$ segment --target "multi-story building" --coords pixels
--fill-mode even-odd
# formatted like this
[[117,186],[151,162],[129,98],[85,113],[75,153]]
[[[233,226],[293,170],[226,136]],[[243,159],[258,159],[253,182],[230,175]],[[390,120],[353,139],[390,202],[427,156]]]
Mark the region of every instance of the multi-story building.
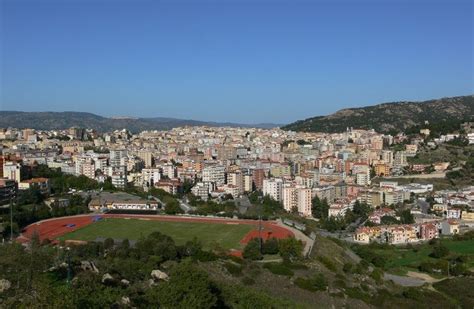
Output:
[[223,165],[215,164],[211,164],[213,165],[208,165],[203,168],[202,173],[202,181],[205,182],[212,182],[219,186],[224,184],[225,182],[225,168]]
[[9,203],[11,199],[12,198],[16,196],[17,190],[17,182],[11,179],[4,178],[0,178],[0,205],[4,205]]
[[298,213],[304,216],[311,216],[312,212],[312,206],[311,199],[312,201],[311,189],[303,187],[297,186],[284,186],[282,192],[283,206],[286,211],[292,211],[296,209]]
[[3,166],[3,176],[8,179],[15,180],[18,184],[21,180],[21,166],[19,163],[13,162],[5,162]]
[[146,187],[153,187],[155,183],[157,183],[161,178],[161,172],[159,168],[145,168],[143,169],[142,170],[142,178],[143,186]]
[[277,201],[282,201],[282,196],[283,180],[278,178],[274,179],[264,179],[263,182],[263,195],[267,195]]
[[252,176],[253,186],[254,186],[256,190],[262,190],[263,188],[263,181],[265,177],[265,173],[264,169],[253,169],[252,172]]

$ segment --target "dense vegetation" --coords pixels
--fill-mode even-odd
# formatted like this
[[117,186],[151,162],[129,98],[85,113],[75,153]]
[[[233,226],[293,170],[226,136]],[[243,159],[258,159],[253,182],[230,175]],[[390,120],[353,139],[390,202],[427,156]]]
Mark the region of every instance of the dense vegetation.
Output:
[[[106,118],[94,114],[82,112],[29,112],[7,111],[0,111],[0,127],[5,128],[9,127],[24,128],[32,128],[42,130],[48,130],[67,129],[74,126],[83,128],[94,129],[100,132],[109,132],[115,130],[121,130],[125,128],[132,132],[137,133],[146,130],[166,130],[183,126],[198,126],[202,125],[211,126],[251,126],[246,124],[219,123],[159,117],[153,118]],[[274,127],[278,125],[266,124],[258,125],[252,125],[252,127]]]
[[450,129],[452,123],[456,123],[459,121],[467,121],[474,118],[474,97],[472,95],[419,102],[405,102],[387,103],[359,108],[345,109],[328,116],[320,116],[298,121],[281,128],[287,130],[314,132],[327,132],[332,133],[339,132],[343,132],[349,127],[356,129],[372,129],[382,133],[395,133],[402,132],[406,129],[411,128],[416,129],[427,121],[440,124],[434,128],[435,133],[446,131],[444,128]]

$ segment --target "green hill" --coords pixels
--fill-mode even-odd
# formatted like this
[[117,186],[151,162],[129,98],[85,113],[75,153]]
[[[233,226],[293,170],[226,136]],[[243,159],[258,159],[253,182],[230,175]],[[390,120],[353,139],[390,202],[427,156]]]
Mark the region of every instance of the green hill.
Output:
[[333,114],[326,116],[319,116],[301,120],[285,126],[281,128],[287,130],[311,132],[326,132],[331,133],[342,132],[351,127],[355,129],[373,129],[380,133],[401,132],[408,128],[422,124],[426,121],[433,123],[448,122],[470,120],[474,118],[474,95],[438,99],[421,102],[401,102],[385,103],[377,105],[358,108],[353,108],[343,109]]
[[94,129],[100,132],[104,132],[116,130],[120,130],[125,128],[135,133],[147,130],[166,130],[183,126],[220,126],[243,127],[259,127],[263,128],[276,127],[279,125],[269,123],[255,124],[220,123],[160,117],[150,118],[143,118],[121,117],[110,118],[104,117],[90,113],[80,112],[32,112],[10,111],[0,111],[0,128],[14,127],[17,128],[30,128],[42,130],[55,130],[66,129],[72,127],[77,127]]

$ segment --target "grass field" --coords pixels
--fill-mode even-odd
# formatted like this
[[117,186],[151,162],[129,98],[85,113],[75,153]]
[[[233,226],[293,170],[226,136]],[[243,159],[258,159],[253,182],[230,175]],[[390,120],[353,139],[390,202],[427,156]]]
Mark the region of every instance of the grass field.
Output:
[[251,225],[243,224],[202,223],[192,222],[173,222],[133,219],[108,219],[97,222],[60,237],[60,239],[67,240],[80,240],[93,241],[100,237],[107,238],[137,240],[155,231],[171,236],[177,244],[183,244],[187,241],[197,237],[202,243],[205,248],[210,248],[212,244],[217,243],[225,249],[241,249],[240,240],[255,227]]
[[[414,245],[411,249],[400,247],[391,246],[387,248],[375,248],[369,249],[374,253],[380,256],[386,261],[385,268],[388,272],[400,275],[405,274],[408,270],[417,271],[420,264],[424,262],[435,262],[439,260],[429,256],[431,255],[433,248],[428,244],[423,244],[419,245]],[[470,258],[467,263],[467,267],[474,267],[474,240],[455,241],[451,239],[441,239],[441,243],[449,249],[452,254],[464,255]]]

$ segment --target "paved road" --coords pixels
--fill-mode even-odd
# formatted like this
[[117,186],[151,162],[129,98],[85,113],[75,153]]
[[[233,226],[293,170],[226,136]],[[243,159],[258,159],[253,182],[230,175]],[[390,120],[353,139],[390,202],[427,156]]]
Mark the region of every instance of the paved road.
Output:
[[309,237],[303,233],[299,230],[289,226],[285,224],[279,219],[276,224],[287,229],[291,230],[294,234],[296,239],[301,240],[305,245],[304,249],[303,250],[303,256],[307,256],[311,249],[314,244],[314,240]]

